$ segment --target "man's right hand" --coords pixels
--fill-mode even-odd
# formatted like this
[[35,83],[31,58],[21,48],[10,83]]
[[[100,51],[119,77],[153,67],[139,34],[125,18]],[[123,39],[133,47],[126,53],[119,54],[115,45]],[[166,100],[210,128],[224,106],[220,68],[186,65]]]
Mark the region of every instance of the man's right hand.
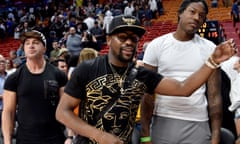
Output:
[[123,141],[119,139],[120,138],[114,135],[109,133],[104,132],[100,135],[99,135],[98,139],[95,140],[100,144],[124,144],[124,142]]
[[218,45],[212,55],[212,57],[215,63],[216,62],[218,64],[219,64],[224,61],[229,59],[231,57],[237,53],[237,48],[235,43],[233,39],[230,39]]

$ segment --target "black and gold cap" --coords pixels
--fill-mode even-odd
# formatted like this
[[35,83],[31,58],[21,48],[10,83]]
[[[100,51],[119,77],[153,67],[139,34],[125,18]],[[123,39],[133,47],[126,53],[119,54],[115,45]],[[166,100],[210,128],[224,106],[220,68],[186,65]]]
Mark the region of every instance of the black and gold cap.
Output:
[[109,26],[109,30],[108,35],[114,34],[120,32],[125,31],[127,30],[132,31],[140,37],[144,34],[146,30],[142,27],[140,22],[137,18],[133,16],[129,16],[119,15],[120,16],[115,16],[112,20]]

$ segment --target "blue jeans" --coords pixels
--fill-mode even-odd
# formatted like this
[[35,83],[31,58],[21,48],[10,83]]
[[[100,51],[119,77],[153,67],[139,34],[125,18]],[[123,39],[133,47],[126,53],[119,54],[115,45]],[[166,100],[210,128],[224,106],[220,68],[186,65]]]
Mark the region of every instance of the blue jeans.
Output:
[[133,129],[132,138],[132,144],[140,144],[140,140],[141,134],[140,136],[141,127],[139,126],[142,126],[138,123],[136,123]]

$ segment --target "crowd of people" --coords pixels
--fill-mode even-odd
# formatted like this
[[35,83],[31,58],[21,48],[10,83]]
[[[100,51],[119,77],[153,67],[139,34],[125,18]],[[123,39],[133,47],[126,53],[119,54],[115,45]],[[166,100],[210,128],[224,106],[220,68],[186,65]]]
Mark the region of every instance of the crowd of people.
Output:
[[47,2],[39,1],[34,4],[27,6],[16,7],[12,6],[8,6],[8,10],[2,13],[0,17],[0,28],[1,32],[3,32],[1,36],[7,35],[12,36],[19,39],[19,34],[24,31],[28,31],[29,29],[33,29],[38,30],[48,37],[55,32],[57,38],[60,39],[68,32],[70,27],[74,26],[77,30],[77,33],[82,34],[85,30],[91,31],[93,35],[100,39],[99,33],[95,30],[91,30],[94,26],[94,22],[98,20],[99,27],[105,31],[107,31],[107,27],[113,16],[122,14],[129,15],[134,15],[142,21],[149,21],[153,18],[163,14],[163,6],[161,0],[149,0],[141,1],[137,0],[127,1],[120,1],[116,0],[112,1],[106,1],[103,3],[99,3],[93,0],[84,0],[80,3],[76,2],[76,3],[65,2],[60,3],[56,1]]
[[[223,136],[222,121],[221,79],[220,67],[225,71],[231,81],[231,85],[238,85],[239,70],[240,68],[239,59],[236,55],[237,48],[233,38],[218,45],[196,34],[198,30],[205,21],[208,13],[208,6],[205,0],[183,0],[178,11],[178,26],[176,31],[156,38],[152,41],[145,42],[143,51],[140,55],[136,55],[138,43],[146,31],[144,27],[151,25],[151,19],[164,13],[161,0],[133,1],[111,1],[104,5],[95,1],[87,0],[81,4],[77,3],[72,4],[66,3],[56,5],[52,3],[42,3],[34,7],[18,9],[9,9],[8,15],[2,17],[0,24],[6,26],[4,30],[6,36],[12,36],[16,39],[21,40],[21,45],[17,51],[11,51],[8,59],[0,55],[0,102],[1,118],[2,122],[1,126],[4,144],[11,144],[14,137],[18,144],[30,143],[35,144],[79,144],[83,143],[100,144],[130,144],[151,143],[155,144],[164,143],[173,144],[177,143],[206,144],[230,144],[236,142],[240,143],[238,138],[227,138]],[[232,104],[229,110],[235,113],[237,133],[240,133],[238,122],[239,114],[240,100],[237,96],[239,93],[237,87],[231,87],[230,97]],[[103,56],[98,55],[104,42],[109,48],[108,54]],[[12,21],[12,29],[8,26],[8,21]]]
[[[46,36],[47,44],[47,48],[46,55],[50,61],[55,60],[62,51],[68,50],[68,53],[73,57],[77,57],[83,48],[92,48],[98,51],[100,51],[106,42],[106,34],[108,31],[109,24],[113,18],[115,16],[123,14],[126,15],[132,15],[138,18],[144,26],[151,25],[151,20],[163,14],[164,10],[161,0],[147,0],[141,1],[137,0],[125,1],[121,2],[117,0],[111,1],[102,1],[100,4],[98,1],[90,0],[84,0],[80,2],[76,1],[71,2],[67,1],[63,1],[59,2],[55,1],[38,1],[34,4],[23,6],[25,5],[20,6],[6,3],[5,5],[8,7],[7,11],[2,12],[0,16],[0,30],[2,38],[7,37],[14,37],[14,39],[20,39],[20,34],[32,30],[38,30]],[[24,53],[21,44],[16,52],[17,54],[17,61],[13,61],[14,66],[19,66],[20,64],[25,62]]]

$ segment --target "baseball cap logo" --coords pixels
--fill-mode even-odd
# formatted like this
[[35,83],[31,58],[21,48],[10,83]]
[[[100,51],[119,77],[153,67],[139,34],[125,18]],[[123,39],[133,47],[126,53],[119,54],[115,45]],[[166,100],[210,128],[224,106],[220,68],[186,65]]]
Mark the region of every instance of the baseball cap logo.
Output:
[[136,19],[130,18],[128,18],[122,17],[123,22],[127,23],[129,25],[134,25],[136,23]]
[[143,26],[142,28],[140,21],[136,17],[127,15],[118,15],[120,16],[115,16],[112,20],[109,26],[109,32],[106,33],[109,35],[119,33],[119,32],[132,31],[140,37],[145,33],[145,30]]

